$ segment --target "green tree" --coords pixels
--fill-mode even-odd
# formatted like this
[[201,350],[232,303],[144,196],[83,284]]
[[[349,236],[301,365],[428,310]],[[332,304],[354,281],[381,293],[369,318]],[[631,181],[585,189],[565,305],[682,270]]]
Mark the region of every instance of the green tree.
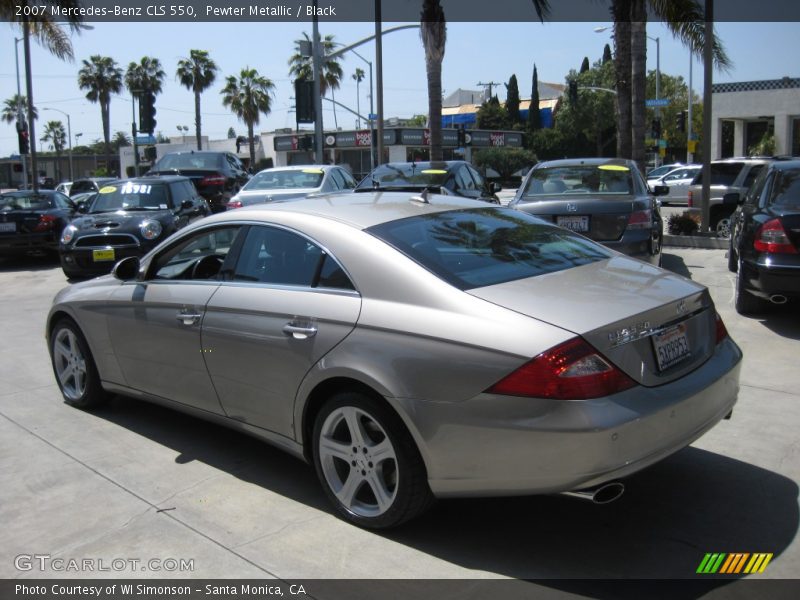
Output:
[[227,134],[227,138],[230,139],[235,139],[237,136],[234,128],[233,127],[229,127]]
[[497,130],[502,130],[509,129],[510,125],[507,111],[501,105],[496,95],[494,96],[481,105],[476,114],[477,127],[480,129]]
[[78,73],[78,82],[80,89],[87,90],[86,97],[89,101],[100,105],[105,147],[106,165],[110,170],[111,158],[110,129],[110,103],[112,94],[120,93],[122,89],[122,71],[112,58],[98,55],[92,55],[89,60],[83,60],[83,66]]
[[515,74],[512,74],[507,85],[506,83],[505,85],[507,92],[506,103],[505,107],[508,115],[509,122],[512,127],[517,127],[520,122],[520,97],[517,79]]
[[[301,46],[305,43],[311,43],[311,37],[303,31],[303,39],[295,40],[295,50],[288,62],[290,68],[289,73],[293,78],[309,81],[313,80],[313,62],[301,53]],[[320,94],[324,98],[330,90],[332,99],[335,99],[335,90],[339,89],[343,75],[343,70],[337,58],[328,58],[321,63]],[[319,41],[321,46],[320,52],[322,56],[326,56],[334,52],[336,48],[335,35],[329,34]],[[335,124],[338,128],[336,105],[334,102],[333,110]]]
[[238,78],[230,75],[226,79],[226,84],[221,92],[223,105],[227,107],[241,120],[246,124],[248,130],[250,161],[250,166],[255,164],[254,125],[259,123],[261,114],[267,116],[271,111],[271,104],[275,86],[271,80],[259,74],[256,69],[246,68],[242,69]]
[[56,176],[59,182],[62,180],[61,165],[61,155],[66,144],[66,139],[67,135],[63,123],[59,120],[53,120],[46,123],[42,137],[42,141],[50,142],[50,149],[56,152],[56,167],[57,171]]
[[214,83],[218,69],[217,65],[209,56],[207,51],[191,49],[189,58],[183,58],[178,61],[176,76],[181,84],[194,93],[195,117],[195,132],[198,151],[202,149],[201,120],[201,94]]
[[[75,32],[80,33],[85,27],[82,22],[83,18],[76,9],[82,6],[80,0],[24,0],[20,1],[2,0],[0,4],[0,21],[15,23],[24,30],[23,17],[18,14],[17,7],[26,6],[35,6],[45,8],[32,15],[27,16],[27,22],[30,34],[44,47],[52,54],[63,60],[73,60],[73,50],[70,38],[70,33]],[[67,11],[62,13],[69,16],[56,18],[54,11],[54,6]]]
[[605,64],[612,61],[613,59],[610,45],[609,44],[605,44],[602,59],[602,63]]
[[[11,98],[5,100],[2,108],[2,112],[0,118],[7,123],[13,123],[17,120],[19,111],[22,112],[23,118],[27,123],[28,119],[28,104],[26,96],[14,94]],[[38,119],[38,110],[33,106],[33,118]]]
[[117,131],[114,135],[111,142],[115,152],[119,152],[120,147],[127,147],[132,146],[131,137],[122,131]]
[[125,76],[125,85],[132,94],[136,91],[149,91],[156,95],[162,93],[162,85],[166,75],[165,71],[162,68],[159,59],[146,56],[143,56],[139,63],[133,62],[129,63]]
[[476,166],[483,168],[492,168],[500,174],[501,181],[510,181],[516,172],[534,165],[538,162],[535,154],[529,150],[522,148],[511,148],[499,147],[497,148],[484,148],[477,151],[473,157],[473,161]]
[[[351,75],[352,79],[356,81],[357,87],[357,105],[356,112],[360,115],[361,114],[360,103],[360,85],[361,81],[365,78],[365,74],[364,70],[360,68],[356,68],[354,73]],[[358,116],[357,128],[361,128],[360,116]]]
[[590,69],[590,65],[588,57],[584,57],[580,68],[580,73],[584,73]]
[[428,93],[428,119],[430,134],[430,160],[442,160],[443,156],[442,147],[442,125],[441,121],[442,105],[442,64],[445,52],[447,33],[446,21],[444,11],[439,0],[423,0],[420,23],[420,34],[424,50]]
[[539,110],[540,98],[538,88],[538,75],[536,66],[534,62],[532,81],[531,98],[528,115],[528,129],[531,131],[535,131],[542,128],[541,117]]

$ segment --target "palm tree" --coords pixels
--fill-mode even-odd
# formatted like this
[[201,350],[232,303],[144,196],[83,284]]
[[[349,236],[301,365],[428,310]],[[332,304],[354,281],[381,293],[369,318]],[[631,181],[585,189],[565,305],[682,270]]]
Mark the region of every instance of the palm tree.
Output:
[[59,120],[53,120],[46,123],[41,141],[50,141],[50,148],[56,152],[57,181],[61,181],[61,154],[66,144],[66,132],[63,123]]
[[80,89],[87,90],[86,98],[91,102],[100,104],[104,140],[106,152],[106,167],[110,173],[111,157],[110,132],[110,108],[111,94],[121,93],[123,73],[112,58],[98,55],[92,55],[89,60],[83,60],[83,65],[78,74],[78,82]]
[[176,75],[182,85],[194,93],[195,107],[195,128],[197,147],[198,151],[202,149],[200,95],[214,83],[218,67],[210,57],[207,51],[191,49],[189,58],[179,59]]
[[[611,11],[614,21],[615,68],[616,74],[618,140],[617,145],[617,156],[624,158],[633,158],[643,169],[645,160],[644,144],[646,123],[645,114],[646,33],[645,29],[648,12],[652,12],[669,28],[673,35],[690,48],[692,52],[701,57],[705,46],[704,12],[695,0],[611,0]],[[716,66],[721,69],[728,69],[732,64],[718,38],[715,34],[712,49]],[[632,132],[630,138],[623,133],[628,131]]]
[[[321,66],[320,89],[321,96],[325,97],[330,89],[332,99],[335,99],[335,90],[339,89],[343,74],[343,70],[337,58],[325,59]],[[308,34],[303,32],[304,39],[295,41],[295,52],[288,61],[290,67],[289,73],[294,79],[313,80],[313,66],[312,61],[301,53],[301,43],[311,43],[311,39]],[[337,44],[334,40],[334,36],[330,34],[322,38],[320,52],[322,56],[326,56],[334,52]],[[338,127],[336,108],[336,104],[333,104],[333,110],[335,126]]]
[[[24,119],[27,123],[28,104],[26,96],[16,94],[10,98],[5,100],[2,108],[2,112],[0,116],[5,123],[12,123],[16,121],[20,110]],[[33,118],[38,120],[38,111],[34,106],[33,111]]]
[[247,67],[241,70],[239,77],[231,76],[226,77],[226,84],[221,93],[223,97],[223,105],[230,108],[233,113],[246,124],[248,130],[250,161],[250,166],[255,167],[254,125],[260,123],[260,114],[268,115],[271,110],[272,97],[275,86],[269,78],[259,75],[256,69]]
[[[423,0],[420,22],[420,34],[425,52],[429,110],[428,115],[428,127],[430,131],[430,160],[441,160],[443,156],[442,151],[442,139],[441,122],[442,100],[441,67],[445,52],[446,38],[446,25],[444,12],[441,6],[440,0]],[[549,0],[531,0],[538,17],[542,23],[549,10]]]
[[355,72],[352,77],[357,83],[357,112],[359,116],[357,123],[357,127],[359,130],[361,126],[360,117],[360,85],[361,81],[365,78],[365,74],[364,70],[360,68],[356,68]]
[[146,56],[143,56],[139,63],[133,62],[129,63],[124,79],[126,88],[132,93],[140,91],[149,91],[156,95],[162,92],[162,84],[166,74],[162,68],[159,59]]

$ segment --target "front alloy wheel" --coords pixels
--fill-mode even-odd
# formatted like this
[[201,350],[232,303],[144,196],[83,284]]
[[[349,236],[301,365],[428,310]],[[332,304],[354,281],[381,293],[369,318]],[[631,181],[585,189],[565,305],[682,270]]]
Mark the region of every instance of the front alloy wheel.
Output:
[[65,401],[69,404],[81,408],[91,408],[102,404],[106,398],[99,381],[99,377],[87,344],[77,327],[71,320],[63,319],[54,327],[51,339],[51,359],[56,379]]
[[316,420],[314,431],[314,460],[318,476],[329,498],[346,519],[361,526],[372,528],[384,528],[398,525],[425,510],[432,500],[423,464],[416,447],[397,416],[388,408],[370,397],[357,393],[346,392],[334,396],[323,408]]

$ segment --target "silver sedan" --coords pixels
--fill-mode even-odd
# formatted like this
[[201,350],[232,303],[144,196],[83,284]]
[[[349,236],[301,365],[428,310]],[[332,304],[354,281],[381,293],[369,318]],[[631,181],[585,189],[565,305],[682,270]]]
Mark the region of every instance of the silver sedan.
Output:
[[324,196],[285,204],[261,205],[215,215],[181,230],[142,258],[130,257],[117,264],[112,275],[70,286],[57,294],[47,320],[47,335],[55,376],[67,403],[88,410],[101,404],[113,392],[169,406],[258,437],[313,464],[325,493],[345,520],[376,529],[398,525],[425,510],[435,498],[571,492],[603,502],[615,498],[623,488],[619,480],[685,447],[731,413],[738,395],[741,352],[727,333],[706,288],[689,280],[620,254],[579,235],[519,211],[470,200],[427,194],[370,192]]

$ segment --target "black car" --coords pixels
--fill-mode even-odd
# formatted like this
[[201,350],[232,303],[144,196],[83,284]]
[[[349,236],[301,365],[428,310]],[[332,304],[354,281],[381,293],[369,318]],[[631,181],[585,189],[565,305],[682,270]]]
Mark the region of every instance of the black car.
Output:
[[157,161],[147,175],[183,175],[190,178],[199,192],[209,203],[213,212],[221,212],[225,210],[228,202],[249,179],[249,175],[237,156],[228,152],[208,151],[187,151],[167,153]]
[[625,254],[660,266],[663,223],[656,195],[668,194],[668,186],[655,186],[651,192],[633,161],[622,159],[596,158],[577,158],[543,162],[538,164],[527,174],[510,206],[574,231]]
[[771,304],[783,304],[790,300],[800,298],[800,160],[773,162],[763,169],[744,196],[734,193],[724,196],[725,203],[738,202],[738,207],[731,218],[732,228],[728,258],[729,269],[737,274],[735,300],[736,311],[743,314],[763,312]]
[[500,204],[496,194],[502,188],[496,183],[488,183],[471,164],[465,161],[449,161],[389,163],[378,166],[360,182],[354,191],[359,192],[373,191],[377,189],[389,191],[424,191],[448,195],[455,195]]
[[101,188],[88,206],[84,207],[81,214],[65,227],[61,236],[59,249],[63,271],[68,278],[98,275],[109,272],[117,261],[128,256],[142,256],[169,235],[189,223],[210,213],[207,202],[197,192],[188,177],[172,176],[168,177],[145,177],[114,181]]
[[70,198],[79,194],[91,192],[97,192],[100,188],[109,183],[115,181],[115,178],[111,177],[96,177],[92,178],[79,179],[71,183],[69,192]]
[[40,190],[36,194],[31,189],[0,194],[0,256],[11,256],[39,252],[57,252],[62,231],[75,214],[76,206],[65,194],[51,190]]

